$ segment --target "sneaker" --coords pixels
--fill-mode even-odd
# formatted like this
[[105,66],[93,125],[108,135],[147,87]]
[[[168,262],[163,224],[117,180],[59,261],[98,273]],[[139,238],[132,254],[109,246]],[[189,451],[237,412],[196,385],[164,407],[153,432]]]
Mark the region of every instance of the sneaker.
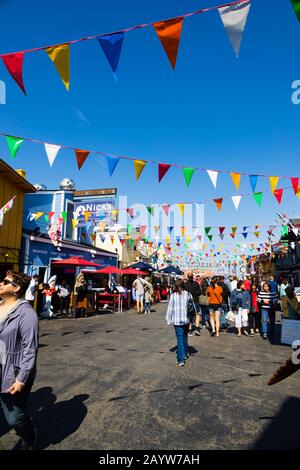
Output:
[[256,329],[255,332],[256,334],[260,334],[260,333],[259,329]]
[[263,337],[264,340],[268,339],[267,338],[267,334],[264,334]]
[[21,450],[35,450],[36,446],[37,439],[38,435],[36,428],[34,428],[34,437],[32,443],[25,443],[22,439],[21,442]]
[[251,332],[250,337],[254,337],[254,333],[252,333]]
[[198,330],[196,329],[194,333],[196,337],[197,336],[200,336],[201,334],[200,329]]
[[188,352],[184,359],[187,360],[189,357],[190,356]]
[[211,334],[212,337],[216,335],[216,332],[214,331],[212,331]]
[[245,336],[249,336],[249,333],[245,330],[244,329],[244,334]]
[[186,364],[183,362],[182,362],[178,363],[179,368],[180,367],[182,367]]
[[189,331],[188,334],[189,337],[192,337],[193,336],[193,332],[191,331]]

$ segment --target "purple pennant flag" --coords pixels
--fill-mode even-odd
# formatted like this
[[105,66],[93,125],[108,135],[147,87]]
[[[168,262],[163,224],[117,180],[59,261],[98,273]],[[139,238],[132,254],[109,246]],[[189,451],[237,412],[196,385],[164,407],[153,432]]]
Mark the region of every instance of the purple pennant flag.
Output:
[[121,51],[122,46],[124,38],[124,32],[114,33],[109,35],[96,37],[102,48],[105,55],[110,64],[114,73],[116,70],[119,62]]

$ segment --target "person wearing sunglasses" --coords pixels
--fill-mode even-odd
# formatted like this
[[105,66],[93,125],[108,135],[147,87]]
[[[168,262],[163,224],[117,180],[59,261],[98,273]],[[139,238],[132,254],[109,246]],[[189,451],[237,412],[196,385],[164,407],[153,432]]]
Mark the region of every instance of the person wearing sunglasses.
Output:
[[36,313],[28,301],[23,299],[31,280],[30,276],[21,273],[9,272],[0,282],[0,403],[4,416],[10,427],[14,429],[20,438],[20,446],[22,450],[30,450],[34,448],[36,439],[36,432],[26,411],[28,398],[36,375],[36,363],[38,347],[38,319]]

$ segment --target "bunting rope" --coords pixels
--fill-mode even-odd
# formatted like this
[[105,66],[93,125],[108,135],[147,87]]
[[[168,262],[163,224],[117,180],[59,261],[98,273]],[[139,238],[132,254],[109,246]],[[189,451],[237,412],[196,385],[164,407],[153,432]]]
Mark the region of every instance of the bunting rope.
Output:
[[36,52],[50,48],[54,48],[63,45],[69,44],[69,45],[85,41],[93,40],[98,38],[120,33],[126,33],[138,29],[140,29],[152,26],[156,23],[163,22],[167,22],[182,18],[182,19],[203,13],[204,13],[222,8],[248,3],[249,0],[239,0],[227,3],[211,7],[201,9],[191,12],[182,14],[175,17],[165,19],[147,23],[144,23],[127,28],[123,28],[113,31],[96,35],[92,35],[84,37],[66,41],[59,43],[27,49],[9,53],[2,53],[0,56],[2,57],[6,55],[22,53],[29,53]]

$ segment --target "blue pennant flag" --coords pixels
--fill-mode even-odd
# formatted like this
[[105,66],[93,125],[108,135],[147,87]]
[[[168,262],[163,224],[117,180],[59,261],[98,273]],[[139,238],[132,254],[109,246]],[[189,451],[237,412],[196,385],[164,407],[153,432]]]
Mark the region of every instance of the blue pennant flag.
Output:
[[172,232],[174,228],[175,227],[172,226],[168,227],[168,231],[171,236],[171,234]]
[[248,233],[242,233],[242,234],[246,240]]
[[243,226],[243,232],[245,232],[249,226]]
[[107,161],[109,173],[110,178],[112,176],[117,165],[120,159],[120,158],[113,157],[107,156]]
[[256,187],[258,179],[258,176],[256,175],[249,175],[249,180],[251,185],[252,191],[253,192],[255,192]]
[[122,46],[124,38],[124,32],[114,33],[109,35],[97,37],[97,39],[102,48],[105,55],[110,64],[114,73],[116,70],[119,62],[121,51]]

